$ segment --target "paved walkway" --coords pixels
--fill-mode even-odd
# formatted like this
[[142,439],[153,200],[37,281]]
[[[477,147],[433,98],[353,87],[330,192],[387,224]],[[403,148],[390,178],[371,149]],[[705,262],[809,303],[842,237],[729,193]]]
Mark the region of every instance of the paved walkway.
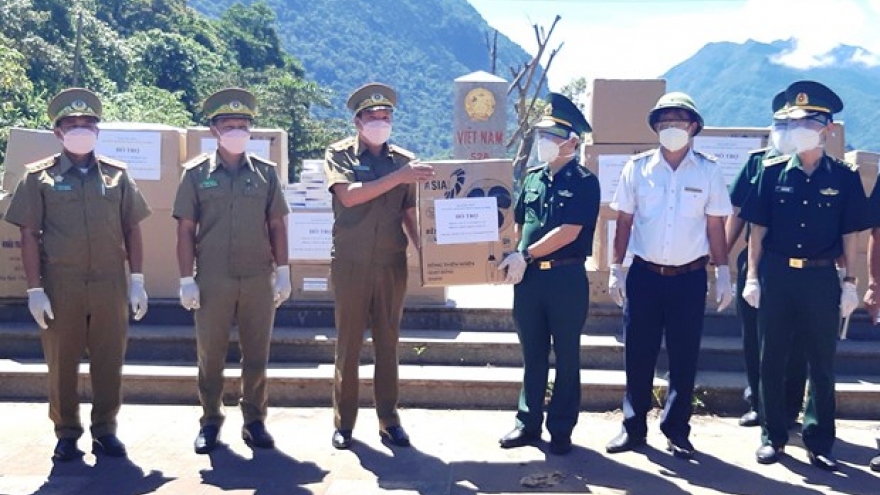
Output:
[[[238,437],[241,419],[236,409],[227,407],[229,417],[221,438],[229,444],[207,457],[194,454],[191,447],[200,410],[194,406],[125,404],[121,410],[119,435],[129,448],[130,459],[96,458],[89,453],[79,462],[53,464],[49,457],[54,441],[44,403],[0,403],[0,495],[19,495],[252,494],[263,495],[318,494],[329,495],[415,494],[438,495],[552,493],[587,493],[599,495],[670,495],[693,494],[797,495],[828,494],[873,495],[880,493],[880,477],[865,467],[875,452],[875,423],[840,420],[835,453],[844,464],[840,473],[825,473],[808,464],[798,436],[794,436],[786,458],[779,464],[762,467],[752,457],[758,444],[758,429],[740,429],[733,418],[694,417],[692,438],[699,454],[690,462],[674,459],[663,448],[666,442],[653,422],[648,447],[640,451],[610,456],[604,453],[604,444],[619,431],[620,413],[583,413],[574,435],[575,451],[561,458],[548,453],[546,445],[504,451],[497,446],[497,438],[512,426],[512,411],[402,410],[402,418],[414,442],[411,449],[384,446],[377,434],[377,422],[372,409],[362,409],[352,451],[337,451],[331,447],[332,411],[326,408],[271,408],[267,426],[276,438],[278,450],[252,452]],[[89,446],[88,434],[81,441],[81,449]],[[83,417],[88,419],[88,405],[83,406]]]

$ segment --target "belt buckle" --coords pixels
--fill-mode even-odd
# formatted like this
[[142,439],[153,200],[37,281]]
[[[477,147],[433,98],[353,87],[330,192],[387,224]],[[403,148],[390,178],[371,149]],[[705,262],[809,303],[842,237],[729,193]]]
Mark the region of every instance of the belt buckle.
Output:
[[552,268],[552,264],[550,260],[539,261],[539,269],[542,270],[548,270]]
[[789,258],[789,267],[798,269],[802,269],[804,266],[805,259],[795,258]]

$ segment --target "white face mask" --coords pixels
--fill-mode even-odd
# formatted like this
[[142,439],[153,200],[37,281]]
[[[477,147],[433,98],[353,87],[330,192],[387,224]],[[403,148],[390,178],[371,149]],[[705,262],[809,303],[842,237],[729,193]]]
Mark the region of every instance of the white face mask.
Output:
[[250,135],[249,131],[241,129],[233,129],[220,135],[219,146],[231,154],[236,155],[242,154],[245,152],[250,139]]
[[821,146],[821,136],[820,131],[803,127],[796,127],[788,131],[792,145],[794,146],[796,152],[799,153],[815,149]]
[[771,130],[771,139],[772,147],[783,154],[790,155],[796,151],[791,139],[790,132],[788,129],[777,129],[775,128]]
[[559,146],[549,138],[543,137],[539,137],[536,144],[538,159],[540,161],[549,163],[555,161],[559,156]]
[[363,140],[372,145],[377,146],[384,144],[389,140],[392,129],[391,123],[384,121],[378,120],[367,122],[362,124],[361,133]]
[[658,136],[660,144],[669,151],[674,152],[678,151],[687,146],[690,138],[688,131],[674,127],[670,127],[659,131]]
[[62,142],[65,150],[75,155],[83,155],[91,153],[94,149],[96,144],[97,136],[96,132],[85,128],[75,128],[64,133]]

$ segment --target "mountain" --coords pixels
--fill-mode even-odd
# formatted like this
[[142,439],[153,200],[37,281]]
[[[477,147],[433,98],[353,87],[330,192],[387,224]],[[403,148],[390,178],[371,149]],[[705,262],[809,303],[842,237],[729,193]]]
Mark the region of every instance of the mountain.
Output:
[[833,89],[843,100],[845,109],[834,118],[844,122],[847,147],[854,149],[880,150],[880,94],[876,91],[880,84],[880,66],[872,64],[873,56],[862,48],[844,45],[839,46],[821,57],[822,66],[804,69],[785,64],[797,47],[794,40],[763,43],[750,40],[744,43],[721,42],[708,44],[687,60],[677,65],[664,74],[669,91],[684,91],[694,98],[708,126],[767,126],[770,122],[771,109],[770,102],[774,95],[794,81],[806,79],[818,81]]
[[[395,116],[393,140],[425,157],[448,157],[452,149],[453,79],[478,70],[489,71],[489,58],[485,38],[492,30],[476,10],[465,0],[373,0],[366,2],[347,0],[261,0],[277,14],[277,31],[287,52],[301,61],[309,78],[332,91],[333,110],[319,113],[318,117],[352,119],[344,104],[351,91],[364,83],[376,80],[392,85],[399,92],[399,103]],[[519,67],[532,58],[520,47],[499,33],[497,65],[499,76],[510,79],[509,67]],[[189,6],[210,16],[219,16],[233,3],[251,4],[254,0],[188,0]]]

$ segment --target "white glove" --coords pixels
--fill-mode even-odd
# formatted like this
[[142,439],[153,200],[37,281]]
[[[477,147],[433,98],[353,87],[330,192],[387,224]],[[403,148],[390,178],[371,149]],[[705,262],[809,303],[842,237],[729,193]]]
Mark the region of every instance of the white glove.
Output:
[[619,307],[623,307],[625,302],[626,273],[624,272],[621,264],[611,264],[610,269],[608,288],[608,292],[612,299]]
[[852,312],[858,307],[859,301],[856,284],[852,282],[843,282],[841,287],[842,289],[840,303],[841,316],[845,318],[849,317]]
[[733,287],[732,287],[730,270],[728,265],[717,265],[715,269],[716,285],[715,283],[716,303],[718,303],[717,311],[720,312],[727,308],[733,300]]
[[284,265],[276,267],[273,289],[275,307],[277,308],[286,300],[290,297],[292,292],[290,266],[288,265]]
[[54,316],[49,299],[42,287],[27,289],[28,299],[28,307],[32,316],[40,328],[44,330],[48,328],[45,318],[54,319]]
[[193,277],[184,277],[180,279],[180,288],[179,293],[181,305],[188,310],[200,309],[200,295],[199,288]]
[[521,252],[514,252],[507,255],[503,261],[498,265],[498,270],[506,270],[505,282],[509,284],[518,284],[522,280],[527,264]]
[[144,285],[144,275],[141,273],[132,273],[130,276],[130,287],[129,298],[133,315],[133,319],[137,321],[141,320],[148,310],[148,297]]
[[761,291],[759,280],[754,278],[751,278],[746,280],[742,295],[743,299],[751,306],[758,309],[760,305]]

